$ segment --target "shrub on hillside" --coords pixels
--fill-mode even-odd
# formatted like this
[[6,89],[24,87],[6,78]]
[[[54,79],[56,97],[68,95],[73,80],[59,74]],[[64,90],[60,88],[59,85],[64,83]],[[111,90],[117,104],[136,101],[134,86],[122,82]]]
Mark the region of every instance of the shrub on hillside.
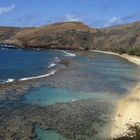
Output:
[[140,48],[132,48],[134,49],[130,49],[128,52],[129,55],[133,55],[140,56]]

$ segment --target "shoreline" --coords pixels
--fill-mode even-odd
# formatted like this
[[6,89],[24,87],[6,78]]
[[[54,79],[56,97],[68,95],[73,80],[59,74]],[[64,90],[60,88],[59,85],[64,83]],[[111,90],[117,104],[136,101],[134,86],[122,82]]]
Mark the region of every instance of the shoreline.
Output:
[[90,51],[97,52],[106,54],[115,55],[121,57],[128,60],[130,62],[140,66],[140,57],[136,56],[132,56],[127,54],[121,54],[123,55],[120,54],[107,51],[93,50]]
[[[140,104],[136,104],[138,103],[138,99],[140,99],[140,97],[137,93],[140,91],[140,82],[139,84],[136,89],[138,89],[129,94],[127,97],[123,98],[119,101],[117,109],[112,116],[114,117],[115,115],[115,119],[113,119],[112,124],[110,130],[111,128],[111,136],[114,137],[122,132],[124,128],[121,128],[123,124],[123,127],[125,122],[126,124],[126,118],[128,121],[131,117],[136,123],[137,119],[140,123],[140,117],[139,113],[138,112]],[[125,57],[121,55],[110,52],[96,51],[94,52],[98,52],[103,53],[119,56],[125,59],[126,59],[131,62],[134,63],[133,61],[135,60],[133,56],[132,57],[128,55],[127,58],[125,55]],[[134,105],[131,105],[132,99],[133,101],[134,96],[132,96],[134,94],[135,96],[136,101],[135,101]],[[139,65],[138,62],[140,63],[140,57],[137,62],[135,64]],[[52,84],[54,86],[55,84],[53,80],[52,81],[50,85]],[[136,110],[135,108],[135,104],[137,108]],[[19,92],[20,94],[21,90],[21,88]],[[26,83],[26,81],[21,81],[24,82]],[[132,113],[132,112],[133,109],[133,112],[136,112],[134,113]],[[135,116],[138,116],[136,119]],[[24,90],[26,91],[26,87]],[[136,97],[139,96],[139,98]],[[137,113],[139,114],[137,115],[136,115]],[[125,104],[125,109],[124,107]],[[121,113],[121,118],[120,116]],[[112,127],[113,124],[113,129]],[[120,126],[115,126],[118,125]],[[58,77],[57,79],[59,79]],[[59,81],[58,83],[60,83]],[[38,84],[37,86],[39,86]],[[131,94],[132,94],[131,96],[130,94]],[[30,83],[30,80],[29,81]],[[116,128],[117,127],[119,128]]]
[[[111,133],[111,138],[117,138],[127,136],[127,135],[130,131],[129,126],[134,126],[138,123],[140,123],[140,112],[139,108],[140,104],[140,82],[138,82],[138,83],[132,90],[129,95],[125,97],[118,101],[118,106],[117,104],[116,112],[114,116],[113,121]],[[128,60],[128,61],[133,63],[139,66],[140,66],[140,57],[135,56],[131,56],[126,54],[121,55],[116,53],[110,52],[101,51],[95,50],[95,52],[98,52],[108,54],[115,55],[123,58]],[[138,76],[140,76],[139,74]]]
[[[54,75],[53,75],[48,78],[44,78],[25,81],[18,82],[22,84],[12,83],[8,83],[9,87],[6,87],[5,88],[10,91],[10,92],[6,92],[11,96],[15,95],[15,91],[18,93],[16,98],[10,98],[12,101],[11,106],[6,102],[4,106],[4,114],[2,109],[0,113],[5,115],[1,120],[7,120],[2,125],[0,131],[5,138],[9,136],[12,140],[16,137],[18,139],[23,136],[30,140],[29,135],[35,136],[35,133],[32,134],[32,124],[36,123],[38,125],[43,129],[54,129],[67,138],[74,139],[76,134],[84,137],[90,134],[93,138],[94,136],[98,137],[97,132],[96,134],[97,129],[93,127],[91,128],[91,124],[96,126],[97,124],[101,127],[105,126],[108,121],[109,123],[111,118],[110,115],[114,107],[111,102],[101,100],[93,99],[82,100],[69,103],[62,103],[50,106],[46,108],[42,108],[37,105],[27,106],[24,103],[22,99],[18,100],[22,92],[24,95],[31,89],[36,88],[43,86],[42,84],[57,88],[58,87],[63,88],[67,88],[72,90],[77,89],[77,86],[73,87],[76,83],[80,83],[84,77],[84,75],[80,74],[77,68],[83,68],[81,64],[71,60],[69,66],[64,68],[63,70],[58,72]],[[10,112],[12,105],[14,105],[14,113],[12,114]],[[11,91],[10,87],[14,89],[14,94],[10,94]],[[8,128],[9,132],[8,133],[6,128]],[[70,81],[74,81],[71,84]],[[14,86],[18,86],[15,89]],[[15,106],[19,106],[17,109]],[[107,133],[107,137],[110,133]],[[107,131],[110,130],[108,127]],[[100,129],[98,127],[99,131],[100,133]],[[14,133],[16,135],[11,135]],[[29,90],[25,89],[29,88]],[[11,115],[7,115],[7,114],[11,114]],[[102,137],[102,131],[101,134]],[[87,87],[86,88],[88,91]],[[57,111],[57,116],[56,114]]]
[[129,126],[134,126],[138,123],[140,123],[140,112],[139,108],[140,104],[140,84],[139,82],[129,95],[125,97],[120,100],[119,100],[116,113],[113,120],[113,124],[111,134],[111,138],[117,138],[125,136],[127,136],[128,133],[131,132],[129,128]]

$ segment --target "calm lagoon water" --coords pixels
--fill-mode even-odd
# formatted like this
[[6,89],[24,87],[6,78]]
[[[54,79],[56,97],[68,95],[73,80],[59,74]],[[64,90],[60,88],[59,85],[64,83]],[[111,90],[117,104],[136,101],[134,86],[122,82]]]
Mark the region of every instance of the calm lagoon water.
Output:
[[59,88],[43,87],[44,88],[39,88],[41,89],[31,91],[29,94],[25,95],[24,99],[25,101],[23,102],[33,104],[39,104],[41,106],[46,106],[51,105],[57,103],[68,102],[72,102],[83,99],[96,98],[111,98],[110,94],[104,93],[100,93],[100,94],[97,92],[88,92],[90,93],[86,92],[87,93],[83,92],[80,92],[72,91],[64,89]]
[[38,127],[37,126],[35,131],[38,135],[37,138],[32,139],[35,140],[70,140],[66,138],[65,138],[55,131],[54,130],[50,130],[46,131]]

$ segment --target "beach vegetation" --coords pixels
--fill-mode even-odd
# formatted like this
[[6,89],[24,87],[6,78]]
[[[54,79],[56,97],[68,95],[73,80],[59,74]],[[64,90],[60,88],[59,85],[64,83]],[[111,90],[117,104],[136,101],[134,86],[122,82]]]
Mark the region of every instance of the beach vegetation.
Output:
[[126,49],[122,48],[121,47],[118,51],[119,54],[125,54],[126,53]]
[[133,48],[129,50],[128,49],[128,54],[131,55],[133,55],[140,56],[140,48]]

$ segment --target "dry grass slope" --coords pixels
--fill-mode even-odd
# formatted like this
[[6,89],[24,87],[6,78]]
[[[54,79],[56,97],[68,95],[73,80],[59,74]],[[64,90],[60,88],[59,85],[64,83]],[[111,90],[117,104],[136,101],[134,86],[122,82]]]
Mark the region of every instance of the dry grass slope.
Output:
[[62,22],[36,28],[26,28],[26,29],[7,27],[0,27],[0,43],[16,45],[20,47],[37,47],[49,49],[83,49],[87,50],[91,49],[95,49],[107,51],[117,52],[122,54],[123,53],[127,53],[132,55],[136,55],[140,56],[140,22],[137,22],[129,24],[113,27],[102,29],[94,29],[80,22]]

